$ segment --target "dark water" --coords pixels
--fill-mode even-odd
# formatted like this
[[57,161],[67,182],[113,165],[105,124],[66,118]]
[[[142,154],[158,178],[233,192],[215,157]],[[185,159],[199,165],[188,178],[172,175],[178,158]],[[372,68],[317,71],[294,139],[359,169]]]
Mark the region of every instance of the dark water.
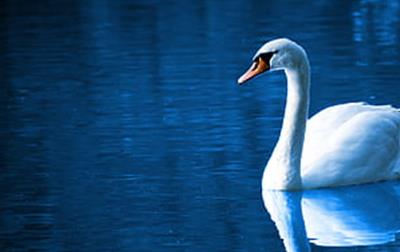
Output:
[[[365,101],[376,104],[392,104],[400,108],[400,1],[251,1],[245,0],[223,1],[76,1],[1,1],[0,6],[0,203],[0,251],[285,251],[277,229],[264,207],[260,191],[262,171],[278,136],[281,123],[286,89],[283,73],[275,73],[256,79],[246,86],[238,87],[235,80],[249,65],[254,52],[267,40],[283,36],[291,38],[306,47],[312,67],[311,110],[312,115],[328,105],[352,101]],[[400,241],[396,240],[399,226],[380,228],[381,223],[362,226],[353,220],[366,215],[363,206],[355,201],[347,214],[349,228],[363,231],[380,230],[371,237],[391,237],[380,245],[347,247],[311,245],[312,251],[400,251]],[[394,204],[393,211],[385,211],[381,218],[391,217],[398,224],[399,190],[396,184],[387,194],[369,201],[371,205]],[[326,198],[317,194],[298,196],[304,199]],[[328,209],[340,213],[342,205]],[[360,199],[370,199],[368,193]]]

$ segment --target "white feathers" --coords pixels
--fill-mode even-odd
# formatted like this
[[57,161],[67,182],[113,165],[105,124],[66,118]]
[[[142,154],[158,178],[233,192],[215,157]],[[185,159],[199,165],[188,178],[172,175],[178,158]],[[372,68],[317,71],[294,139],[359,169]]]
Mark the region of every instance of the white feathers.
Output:
[[282,130],[277,144],[264,172],[263,181],[263,188],[284,190],[318,188],[365,183],[399,178],[400,168],[400,110],[389,106],[374,106],[363,103],[351,103],[334,106],[323,110],[308,120],[309,92],[309,65],[306,53],[299,45],[287,39],[279,39],[267,43],[257,52],[256,57],[262,53],[275,52],[270,61],[271,70],[284,69],[287,79],[288,91]]

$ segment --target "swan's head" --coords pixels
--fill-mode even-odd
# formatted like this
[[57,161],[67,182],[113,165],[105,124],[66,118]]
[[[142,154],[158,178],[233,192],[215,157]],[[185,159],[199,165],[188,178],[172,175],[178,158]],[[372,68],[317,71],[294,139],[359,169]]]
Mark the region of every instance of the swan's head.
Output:
[[246,72],[238,79],[238,83],[241,84],[264,72],[269,71],[278,70],[299,68],[306,64],[308,66],[308,62],[306,54],[303,48],[296,43],[290,40],[285,38],[281,38],[270,41],[264,44],[257,52],[253,58],[253,63],[247,72]]

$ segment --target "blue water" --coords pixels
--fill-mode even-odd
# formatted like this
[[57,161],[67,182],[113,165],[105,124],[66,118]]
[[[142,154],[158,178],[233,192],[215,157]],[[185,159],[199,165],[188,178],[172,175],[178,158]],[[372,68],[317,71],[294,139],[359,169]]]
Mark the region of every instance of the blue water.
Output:
[[[246,86],[236,86],[236,80],[248,67],[254,53],[265,41],[282,36],[291,38],[306,48],[312,66],[311,115],[330,105],[353,101],[365,101],[375,104],[391,104],[400,108],[400,1],[256,1],[242,0],[220,1],[158,1],[154,0],[118,1],[8,1],[0,2],[0,251],[286,251],[283,242],[269,212],[265,209],[260,189],[263,169],[277,139],[281,125],[286,91],[283,73],[272,73],[254,80]],[[353,220],[364,220],[371,211],[362,204],[345,205],[348,219],[346,228],[364,231],[371,240],[387,240],[379,245],[343,247],[319,245],[318,241],[309,243],[312,251],[400,251],[400,242],[397,238],[400,199],[396,183],[388,192],[377,198],[366,194],[359,197],[379,206],[388,201],[396,205],[379,218],[391,217],[393,226],[381,228],[383,221],[375,220],[362,227]],[[340,200],[349,198],[339,190],[322,194],[284,194],[282,198],[300,200],[325,199],[337,194]],[[337,204],[325,211],[341,212],[342,204]],[[296,203],[292,210],[296,215],[300,205]],[[376,229],[380,231],[371,237],[369,231]]]

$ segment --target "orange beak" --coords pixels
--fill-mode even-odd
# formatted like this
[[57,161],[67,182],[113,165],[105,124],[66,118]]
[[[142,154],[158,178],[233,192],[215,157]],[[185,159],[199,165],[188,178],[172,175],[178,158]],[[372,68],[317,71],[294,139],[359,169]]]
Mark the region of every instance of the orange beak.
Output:
[[240,84],[240,85],[247,81],[264,72],[270,69],[269,63],[265,62],[261,57],[257,57],[259,58],[255,60],[251,66],[238,80],[238,84]]

